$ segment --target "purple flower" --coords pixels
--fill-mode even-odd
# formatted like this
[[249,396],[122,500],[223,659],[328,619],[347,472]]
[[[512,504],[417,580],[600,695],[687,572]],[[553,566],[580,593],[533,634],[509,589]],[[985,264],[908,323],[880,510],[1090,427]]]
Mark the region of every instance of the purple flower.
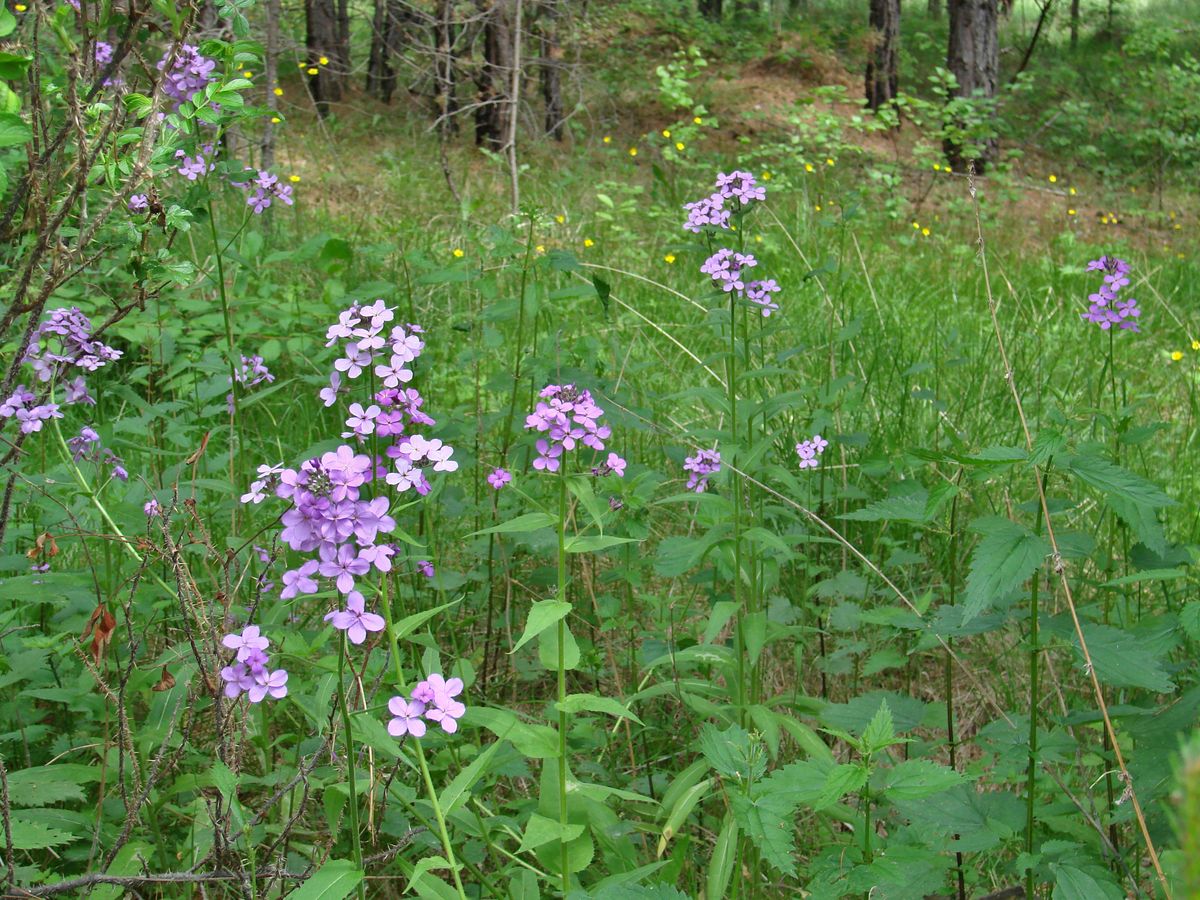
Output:
[[336,401],[338,396],[341,392],[341,374],[335,371],[331,374],[330,385],[319,392],[319,396],[322,400],[325,407],[331,407]]
[[426,685],[432,693],[432,706],[425,711],[425,717],[431,721],[439,723],[446,733],[455,733],[458,728],[458,720],[465,714],[466,706],[453,698],[462,693],[464,686],[462,680],[458,678],[444,679],[442,675],[434,673],[427,678]]
[[818,434],[809,439],[796,443],[795,450],[799,459],[800,469],[817,467],[819,463],[818,457],[828,447],[828,441]]
[[604,441],[611,435],[611,430],[598,422],[604,411],[594,401],[589,391],[577,389],[574,384],[546,386],[540,394],[541,399],[532,413],[527,416],[525,427],[546,435],[546,439],[538,439],[535,444],[538,454],[533,463],[535,469],[554,472],[559,470],[563,453],[575,449],[578,443],[598,451],[605,448]]
[[725,208],[725,198],[719,193],[715,193],[694,203],[685,204],[684,208],[689,214],[683,228],[694,233],[700,233],[704,228],[709,227],[728,229],[731,214],[731,210]]
[[417,569],[427,578],[433,578],[435,575],[435,568],[431,561],[425,560],[421,560],[417,562]]
[[606,476],[610,474],[614,474],[618,477],[623,477],[625,468],[627,464],[625,460],[616,453],[610,452],[604,462],[592,469],[593,476],[600,477]]
[[774,279],[755,281],[747,283],[744,294],[746,299],[762,307],[762,316],[767,317],[780,309],[779,305],[771,299],[771,294],[779,292],[781,289]]
[[242,354],[241,359],[241,367],[235,373],[238,383],[251,388],[261,383],[272,383],[276,378],[269,370],[261,356],[257,355],[248,357]]
[[335,584],[340,593],[348,594],[353,590],[355,576],[366,574],[370,568],[370,562],[362,558],[355,547],[348,544],[343,544],[335,550],[327,549],[330,545],[323,545],[321,551],[321,562],[318,569],[322,576],[336,579]]
[[30,409],[19,408],[15,412],[15,417],[20,423],[20,431],[26,434],[35,433],[41,431],[44,422],[54,418],[63,419],[58,404],[51,403],[36,406]]
[[757,266],[757,261],[751,254],[742,254],[724,247],[706,260],[699,271],[707,275],[727,293],[734,291],[743,292],[746,286],[742,278],[744,270]]
[[77,376],[71,381],[66,384],[66,391],[64,399],[64,405],[78,404],[95,405],[95,400],[90,395],[88,391],[85,379],[81,376]]
[[270,642],[266,637],[261,636],[259,626],[253,625],[247,625],[240,634],[232,633],[225,635],[222,640],[222,644],[227,648],[237,651],[237,661],[243,662],[255,651],[265,651]]
[[341,433],[343,438],[354,436],[364,438],[374,432],[376,425],[375,421],[381,412],[380,407],[373,404],[365,408],[359,403],[353,403],[350,407],[350,415],[346,421],[346,426],[350,431]]
[[8,418],[14,416],[16,412],[35,400],[37,396],[25,388],[24,385],[18,385],[11,396],[0,405],[0,417]]
[[149,203],[148,196],[144,194],[135,194],[130,197],[127,204],[130,212],[139,213],[147,212],[149,208]]
[[192,96],[205,88],[213,76],[215,61],[201,55],[196,46],[184,44],[175,54],[168,68],[168,61],[172,54],[168,51],[158,63],[157,68],[163,72],[162,90],[175,100],[177,104],[191,100]]
[[194,157],[187,157],[185,150],[178,150],[175,155],[177,160],[181,160],[180,164],[177,169],[178,174],[182,175],[190,181],[195,181],[215,168],[199,151]]
[[282,576],[284,587],[280,593],[280,600],[286,600],[291,599],[302,593],[306,594],[315,593],[318,589],[318,584],[312,576],[318,572],[320,563],[315,560],[308,560],[297,569],[284,572]]
[[335,628],[345,631],[350,642],[357,645],[364,642],[369,632],[379,632],[385,628],[385,620],[377,614],[365,612],[365,602],[362,594],[353,590],[347,597],[347,609],[329,612],[325,617]]
[[744,206],[754,201],[765,201],[765,188],[759,185],[752,174],[742,171],[735,171],[728,174],[719,173],[716,182],[717,195],[726,200],[734,199],[739,205]]
[[228,698],[236,698],[243,692],[248,690],[255,685],[254,679],[247,666],[240,662],[233,665],[222,668],[220,675],[225,684],[224,693]]
[[507,470],[497,467],[487,477],[487,481],[492,488],[499,491],[512,481],[512,475]]
[[389,700],[388,708],[393,717],[388,723],[387,730],[393,737],[402,737],[406,735],[411,735],[416,738],[423,737],[426,733],[426,725],[421,717],[425,712],[425,705],[417,700],[407,700],[400,696],[394,696]]
[[690,474],[686,489],[700,493],[706,492],[709,476],[721,470],[721,456],[718,451],[701,449],[693,456],[685,458],[683,469]]
[[288,692],[287,686],[288,676],[287,670],[279,669],[270,672],[264,667],[253,674],[253,683],[246,691],[250,702],[255,703],[260,702],[268,695],[275,699],[280,699],[286,696]]
[[1129,262],[1115,257],[1103,256],[1088,263],[1086,271],[1100,271],[1105,273],[1099,290],[1089,296],[1089,310],[1080,316],[1107,331],[1115,325],[1120,329],[1141,332],[1137,321],[1141,311],[1135,299],[1120,297],[1119,293],[1122,288],[1131,284],[1128,275],[1131,269]]
[[93,445],[99,443],[100,437],[96,431],[88,426],[83,426],[78,435],[68,439],[67,443],[72,455],[73,460],[77,462],[86,458],[93,461]]
[[143,509],[144,515],[148,518],[154,518],[162,515],[161,507],[158,501],[152,498],[144,504]]

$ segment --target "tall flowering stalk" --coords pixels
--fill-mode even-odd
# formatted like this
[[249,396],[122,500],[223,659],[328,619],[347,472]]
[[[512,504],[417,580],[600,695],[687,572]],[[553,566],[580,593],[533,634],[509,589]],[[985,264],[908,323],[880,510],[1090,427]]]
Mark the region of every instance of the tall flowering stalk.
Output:
[[[586,447],[596,451],[603,451],[611,430],[599,420],[605,411],[595,403],[589,391],[568,385],[548,385],[542,390],[534,411],[527,416],[525,428],[542,435],[535,443],[537,454],[532,466],[537,470],[557,474],[558,503],[557,518],[557,581],[556,600],[565,610],[568,599],[566,522],[568,511],[567,496],[568,452]],[[566,652],[568,632],[565,615],[559,617],[556,624],[557,638],[556,675],[558,710],[558,800],[561,879],[563,896],[570,892],[569,843],[562,837],[568,832],[569,804],[567,789],[568,754],[568,716],[566,710]],[[611,451],[604,460],[592,468],[592,474],[598,478],[612,474],[623,477],[626,461]]]

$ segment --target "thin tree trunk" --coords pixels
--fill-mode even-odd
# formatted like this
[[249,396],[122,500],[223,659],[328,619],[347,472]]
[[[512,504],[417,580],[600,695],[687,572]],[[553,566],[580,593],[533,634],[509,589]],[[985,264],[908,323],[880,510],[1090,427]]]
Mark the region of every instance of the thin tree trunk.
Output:
[[1015,82],[1018,77],[1027,67],[1032,57],[1054,1],[1055,0],[1044,0],[1040,10],[1034,33],[1018,67],[1012,76],[1011,81]]
[[1079,34],[1080,14],[1080,0],[1072,0],[1070,11],[1070,48],[1073,50],[1077,47]]
[[267,87],[267,106],[271,113],[264,126],[260,148],[262,168],[268,169],[274,165],[274,124],[272,120],[279,109],[279,100],[274,90],[279,86],[278,69],[280,0],[267,0],[266,8],[264,74]]
[[[342,84],[333,63],[339,59],[338,48],[339,39],[336,8],[333,0],[305,0],[306,28],[307,71],[317,70],[308,76],[308,85],[319,115],[323,117],[328,116],[330,103],[340,100],[342,95]],[[320,64],[322,59],[328,60],[325,65]]]
[[352,68],[350,37],[350,24],[348,4],[349,0],[338,0],[337,15],[337,45],[335,49],[338,66],[338,76],[343,82],[347,79]]
[[[991,101],[996,95],[998,78],[998,0],[949,0],[948,5],[950,28],[947,67],[957,80],[957,96]],[[944,142],[944,152],[954,171],[964,172],[973,158],[977,172],[983,173],[988,165],[996,159],[999,144],[994,136],[974,141],[978,151],[968,155],[964,146],[947,137]]]
[[898,92],[898,57],[900,33],[900,0],[870,0],[871,47],[868,56],[865,80],[865,93],[869,108],[877,109],[895,98]]
[[390,103],[395,89],[397,75],[391,61],[397,50],[399,27],[399,10],[395,0],[376,0],[372,20],[372,35],[365,86],[368,93],[379,98],[386,103]]
[[504,146],[510,130],[509,119],[512,105],[507,98],[513,69],[513,39],[510,15],[511,0],[480,0],[480,10],[485,19],[484,32],[484,59],[477,72],[476,144],[500,151]]
[[434,66],[435,74],[435,100],[437,109],[439,132],[443,140],[451,133],[457,132],[456,65],[455,58],[456,30],[453,20],[453,0],[438,0],[437,19],[434,30],[435,46]]
[[557,141],[562,141],[564,136],[564,118],[561,91],[561,68],[563,56],[558,34],[558,21],[559,15],[558,0],[544,0],[540,32],[541,82],[544,104],[545,120],[545,133]]

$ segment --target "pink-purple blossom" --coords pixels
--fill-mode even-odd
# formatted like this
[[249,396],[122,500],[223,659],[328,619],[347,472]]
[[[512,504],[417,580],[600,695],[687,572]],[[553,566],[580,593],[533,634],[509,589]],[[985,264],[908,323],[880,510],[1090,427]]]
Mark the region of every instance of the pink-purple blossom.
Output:
[[488,475],[486,480],[491,487],[496,490],[500,490],[512,481],[512,474],[503,468],[497,467]]
[[346,609],[332,611],[325,616],[325,621],[331,622],[333,627],[346,632],[347,637],[351,643],[358,645],[365,641],[368,633],[382,631],[385,627],[385,620],[379,615],[365,611],[365,599],[359,591],[351,591],[347,596]]
[[689,476],[686,488],[697,493],[704,493],[707,489],[709,477],[721,470],[721,454],[715,450],[699,449],[695,455],[685,458],[683,467]]

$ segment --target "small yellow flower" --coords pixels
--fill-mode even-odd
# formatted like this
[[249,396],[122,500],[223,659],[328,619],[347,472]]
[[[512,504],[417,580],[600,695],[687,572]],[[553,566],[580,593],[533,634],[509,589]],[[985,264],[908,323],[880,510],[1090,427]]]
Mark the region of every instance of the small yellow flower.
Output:
[[1077,212],[1076,210],[1072,208],[1073,209],[1068,209],[1067,213],[1068,213],[1069,216],[1074,216],[1078,213]]
[[27,5],[19,3],[14,5],[14,9],[18,12],[25,12],[27,9]]
[[249,70],[245,70],[242,74],[244,78],[249,79],[253,77],[253,72]]
[[559,214],[554,217],[557,224],[565,224],[565,215]]
[[1053,184],[1057,182],[1057,176],[1054,174],[1050,174],[1048,177],[1048,181]]
[[1182,225],[1180,223],[1176,223],[1172,226],[1174,230],[1180,230],[1182,229]]
[[661,133],[663,137],[668,139],[671,137],[671,133],[669,129],[663,129]]
[[767,181],[771,180],[772,174],[768,171],[764,171],[761,175],[762,180]]
[[1108,220],[1107,216],[1102,216],[1100,220],[1101,224],[1107,225],[1109,222],[1109,218]]
[[676,141],[675,145],[675,149],[679,152],[683,152],[685,148],[685,143]]
[[456,258],[461,258],[465,255],[463,250],[460,248],[456,248],[452,250],[452,255]]
[[605,136],[603,137],[602,142],[605,144],[611,144],[612,140],[611,136]]
[[535,249],[538,254],[543,254],[547,251],[544,245],[537,245]]
[[298,68],[303,69],[308,65],[304,62],[298,62]]
[[628,149],[628,153],[631,157],[635,157],[638,155],[638,151],[637,147],[632,147]]
[[1171,361],[1180,361],[1184,354],[1180,351],[1173,351],[1170,355]]
[[915,221],[912,222],[912,226],[914,230],[919,230],[920,228],[919,222]]
[[329,64],[329,60],[326,56],[321,56],[318,61],[319,65],[325,66]]
[[288,176],[291,183],[297,183],[301,181],[301,176],[294,174]]
[[826,158],[825,163],[826,161],[826,165],[831,167],[835,165],[835,161],[831,158]]
[[1200,340],[1194,340],[1191,342],[1191,346],[1194,351],[1200,351]]
[[590,248],[594,246],[594,242],[591,238],[586,238],[583,243],[585,248]]
[[820,212],[822,209],[821,205],[818,204],[814,206],[815,211]]
[[941,165],[938,163],[934,163],[933,166],[933,170],[936,171],[941,171]]
[[755,238],[755,242],[758,243],[762,243],[764,238],[760,235],[756,235]]
[[926,237],[930,236],[930,229],[927,227],[923,227],[921,230],[921,234]]
[[805,172],[811,173],[815,171],[814,166],[810,163],[805,163]]
[[1176,218],[1176,214],[1174,211],[1170,211],[1172,212],[1169,212],[1169,217],[1172,221]]
[[1177,253],[1177,258],[1180,259],[1184,259],[1186,255],[1182,252],[1178,252],[1180,253]]
[[703,124],[703,121],[701,117],[697,116],[693,118],[693,123],[697,125],[699,125]]
[[676,260],[676,255],[669,253],[663,257],[664,261],[668,264],[673,264]]
[[305,71],[309,75],[317,75],[320,71],[315,67],[310,67]]
[[278,116],[273,116],[270,120],[272,124],[278,124],[282,121],[281,120]]
[[1076,189],[1073,187],[1069,187],[1068,191],[1070,196],[1075,196],[1077,193]]
[[273,94],[278,97],[282,97],[284,93],[283,89],[279,87],[273,88]]

